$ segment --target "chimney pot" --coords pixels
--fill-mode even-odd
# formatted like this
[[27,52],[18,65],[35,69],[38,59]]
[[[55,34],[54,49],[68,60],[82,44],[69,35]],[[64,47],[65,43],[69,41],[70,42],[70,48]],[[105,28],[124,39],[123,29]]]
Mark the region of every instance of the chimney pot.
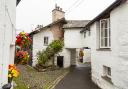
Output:
[[55,9],[57,9],[57,4],[55,4]]
[[59,7],[57,5],[57,10],[59,10]]
[[53,22],[58,20],[59,19],[64,18],[65,12],[64,12],[61,10],[63,9],[58,6],[57,5],[56,3],[55,8],[52,12],[52,20]]
[[60,8],[60,11],[62,11],[62,8]]

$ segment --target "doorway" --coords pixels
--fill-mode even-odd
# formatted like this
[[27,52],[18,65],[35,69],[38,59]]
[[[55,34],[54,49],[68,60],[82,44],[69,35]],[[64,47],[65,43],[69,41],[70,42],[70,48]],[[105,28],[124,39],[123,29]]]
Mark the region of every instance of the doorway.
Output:
[[64,56],[57,56],[57,66],[58,66],[62,68],[64,63],[63,62]]

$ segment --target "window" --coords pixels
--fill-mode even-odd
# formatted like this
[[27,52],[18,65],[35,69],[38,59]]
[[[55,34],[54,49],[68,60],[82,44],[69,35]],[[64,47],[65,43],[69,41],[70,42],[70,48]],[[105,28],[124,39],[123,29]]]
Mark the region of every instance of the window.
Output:
[[110,40],[111,40],[110,37],[110,19],[103,19],[101,20],[100,21],[100,48],[110,48],[111,43]]
[[44,37],[44,45],[48,45],[48,37]]
[[103,66],[104,76],[109,77],[107,78],[111,78],[111,68],[106,66]]

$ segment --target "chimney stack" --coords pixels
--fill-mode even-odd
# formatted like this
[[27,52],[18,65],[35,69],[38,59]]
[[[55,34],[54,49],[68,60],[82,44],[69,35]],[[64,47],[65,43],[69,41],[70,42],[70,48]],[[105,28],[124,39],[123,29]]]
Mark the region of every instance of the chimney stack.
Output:
[[57,5],[56,3],[55,8],[56,9],[52,10],[52,20],[53,22],[58,20],[59,19],[66,17],[65,16],[65,12],[62,10],[63,9],[58,6]]

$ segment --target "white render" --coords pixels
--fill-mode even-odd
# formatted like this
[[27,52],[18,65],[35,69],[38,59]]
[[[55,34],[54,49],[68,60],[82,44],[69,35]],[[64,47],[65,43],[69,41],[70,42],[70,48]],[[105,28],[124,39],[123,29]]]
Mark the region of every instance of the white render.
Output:
[[[99,43],[98,39],[98,29],[97,22],[94,23],[90,26],[91,34],[90,40],[85,42],[84,45],[88,45],[85,43],[89,42],[90,43],[91,51],[91,63],[92,69],[92,80],[99,86],[103,89],[128,89],[128,1],[127,1],[116,8],[110,12],[110,16],[111,34],[111,51],[103,51],[97,50],[98,48]],[[113,84],[109,83],[109,82],[102,78],[103,74],[103,65],[110,67],[111,67],[111,79]]]
[[9,64],[13,64],[14,62],[15,42],[15,25],[16,9],[16,0],[0,0],[0,89],[1,89],[1,87],[5,84],[7,84],[8,77],[7,79],[8,73],[8,66]]
[[45,50],[47,46],[45,45],[44,44],[44,38],[45,36],[49,37],[49,41],[48,39],[49,42],[47,43],[50,43],[54,40],[52,32],[51,33],[50,29],[45,29],[43,30],[38,33],[33,35],[33,65],[34,67],[37,63],[37,56],[36,55],[38,51]]
[[83,29],[79,28],[73,28],[75,29],[71,28],[67,28],[69,29],[64,29],[64,42],[65,48],[81,48],[82,46],[82,41],[80,31]]
[[[64,47],[67,51],[67,48],[69,52],[65,52],[64,56],[64,60],[66,60],[63,62],[66,64],[68,64],[63,66],[66,67],[70,67],[72,65],[76,65],[79,63],[77,63],[79,60],[79,53],[80,49],[84,47],[89,47],[87,46],[83,46],[84,42],[85,42],[87,41],[83,40],[83,35],[80,34],[80,31],[84,28],[69,28],[67,29],[68,28],[64,29]],[[83,51],[84,53],[83,60],[84,64],[86,62],[91,62],[90,49],[84,49]],[[90,40],[90,37],[88,37],[89,39],[86,39],[89,41]],[[90,45],[90,43],[87,44]],[[69,56],[68,57],[68,58],[65,57]],[[65,63],[66,62],[67,62],[69,63]],[[69,54],[70,52],[70,56]]]

